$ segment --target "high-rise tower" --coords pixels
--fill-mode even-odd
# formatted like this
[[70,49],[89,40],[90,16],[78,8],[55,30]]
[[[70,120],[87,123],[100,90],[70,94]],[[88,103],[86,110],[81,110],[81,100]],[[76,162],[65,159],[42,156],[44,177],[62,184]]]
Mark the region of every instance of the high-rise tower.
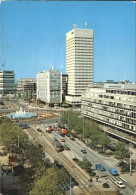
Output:
[[87,29],[73,29],[66,34],[66,72],[68,75],[68,96],[66,96],[66,102],[70,104],[80,104],[81,102],[81,95],[83,91],[87,88],[88,84],[94,83],[93,82],[93,34],[93,30]]

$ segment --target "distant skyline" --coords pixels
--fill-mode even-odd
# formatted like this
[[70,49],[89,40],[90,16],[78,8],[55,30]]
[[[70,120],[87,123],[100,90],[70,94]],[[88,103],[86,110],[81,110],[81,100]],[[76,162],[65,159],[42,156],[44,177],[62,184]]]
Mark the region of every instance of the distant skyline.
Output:
[[73,24],[77,24],[77,28],[85,28],[84,22],[87,22],[87,29],[94,29],[94,82],[98,82],[102,81],[111,80],[119,81],[124,80],[136,81],[136,64],[135,51],[136,53],[135,44],[135,19],[136,3],[129,1],[2,1],[0,5],[0,58],[0,69],[5,70],[14,70],[16,78],[35,78],[38,72],[51,69],[54,65],[54,69],[66,74],[66,42],[65,37],[67,32],[73,29]]

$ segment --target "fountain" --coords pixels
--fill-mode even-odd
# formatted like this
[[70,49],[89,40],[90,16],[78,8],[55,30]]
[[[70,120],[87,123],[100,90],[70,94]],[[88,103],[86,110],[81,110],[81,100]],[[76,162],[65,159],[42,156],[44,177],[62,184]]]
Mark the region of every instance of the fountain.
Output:
[[5,115],[9,118],[19,119],[23,118],[21,119],[28,118],[36,117],[38,115],[35,113],[26,112],[25,109],[24,111],[22,107],[20,107],[19,111],[17,111],[14,113],[9,114]]

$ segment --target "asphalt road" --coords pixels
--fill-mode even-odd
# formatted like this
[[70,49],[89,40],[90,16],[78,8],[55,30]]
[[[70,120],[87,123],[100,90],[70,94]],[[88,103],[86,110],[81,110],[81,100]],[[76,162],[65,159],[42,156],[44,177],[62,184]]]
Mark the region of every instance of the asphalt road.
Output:
[[[76,138],[75,137],[75,141],[70,140],[70,138],[66,136],[65,135],[65,140],[66,140],[65,144],[73,151],[73,158],[75,157],[81,159],[83,159],[85,156],[91,163],[93,168],[95,169],[95,165],[97,164],[101,164],[105,167],[107,171],[98,171],[99,176],[106,175],[107,175],[108,179],[109,177],[110,179],[111,175],[108,170],[109,170],[109,168],[113,167],[117,169],[118,169],[118,173],[120,168],[116,167],[117,160],[116,160],[112,158],[103,157],[86,146],[86,145]],[[125,189],[120,189],[116,186],[113,184],[115,188],[115,189],[120,190],[120,192],[124,195],[132,195],[134,194],[134,190],[133,186],[132,186],[126,182],[124,182],[126,187]],[[59,140],[61,140],[62,136],[61,136],[55,132],[54,132],[49,136],[54,137],[54,136]],[[85,149],[87,152],[87,154],[84,154],[80,151],[83,149]],[[47,126],[46,124],[45,127]],[[106,183],[106,178],[105,181]]]

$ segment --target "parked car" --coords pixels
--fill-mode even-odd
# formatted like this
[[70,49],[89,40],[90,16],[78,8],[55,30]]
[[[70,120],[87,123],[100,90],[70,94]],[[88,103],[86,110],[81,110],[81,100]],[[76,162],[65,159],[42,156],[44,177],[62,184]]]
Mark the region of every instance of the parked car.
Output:
[[64,147],[66,150],[70,150],[70,148],[66,145],[64,145]]
[[40,128],[38,127],[36,127],[36,129],[38,132],[42,132]]
[[74,137],[70,137],[70,138],[73,142],[75,139]]
[[110,188],[110,185],[108,183],[104,183],[103,186],[105,188]]
[[83,149],[83,150],[80,151],[84,154],[87,154],[87,151]]
[[119,174],[115,168],[110,168],[109,171],[113,176],[118,176]]
[[54,141],[58,141],[58,140],[55,136],[53,139]]
[[125,186],[122,181],[116,181],[116,183],[115,183],[118,187],[122,189],[126,187]]
[[99,170],[103,171],[106,171],[106,168],[102,165],[101,164],[101,169]]
[[126,163],[122,161],[120,162],[119,162],[115,165],[118,166],[122,166]]
[[64,137],[63,139],[61,139],[62,142],[66,142],[65,141]]

